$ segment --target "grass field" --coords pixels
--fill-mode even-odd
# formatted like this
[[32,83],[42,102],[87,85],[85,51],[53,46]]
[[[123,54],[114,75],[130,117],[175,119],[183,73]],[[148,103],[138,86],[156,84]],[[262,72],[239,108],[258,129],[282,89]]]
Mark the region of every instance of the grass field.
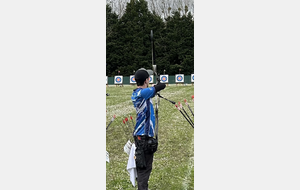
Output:
[[[158,151],[154,154],[153,169],[149,181],[149,189],[154,190],[189,190],[194,189],[194,130],[172,103],[160,98],[159,113],[159,126],[158,130],[159,142]],[[128,155],[124,152],[123,148],[129,137],[123,130],[123,118],[132,116],[135,121],[136,116],[134,108],[130,98],[133,90],[135,86],[129,86],[119,87],[111,86],[106,88],[106,92],[110,94],[106,99],[106,107],[107,111],[106,118],[106,126],[109,123],[113,115],[117,116],[106,132],[106,149],[109,153],[110,163],[106,162],[106,190],[136,190],[137,186],[133,187],[130,181],[128,172],[126,169],[128,159]],[[194,122],[194,118],[188,108],[184,103],[185,98],[193,111],[194,109],[194,103],[191,98],[194,93],[194,86],[190,85],[186,86],[178,86],[172,85],[165,88],[160,94],[164,97],[177,103],[181,102],[185,110]],[[152,102],[155,103],[155,97]]]

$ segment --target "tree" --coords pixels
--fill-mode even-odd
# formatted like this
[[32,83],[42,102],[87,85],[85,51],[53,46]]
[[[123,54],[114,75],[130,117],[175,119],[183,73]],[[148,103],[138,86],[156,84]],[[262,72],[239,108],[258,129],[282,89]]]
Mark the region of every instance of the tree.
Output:
[[108,3],[106,6],[106,38],[108,38],[113,35],[113,29],[118,20],[118,15],[116,13],[112,12],[112,9],[110,5]]
[[[168,18],[166,17],[172,16],[172,12],[174,11],[178,11],[180,8],[180,14],[183,15],[187,15],[189,10],[193,16],[194,12],[194,0],[147,0],[148,4],[148,9],[149,7],[150,12],[154,13],[154,12],[158,15],[163,19]],[[126,3],[130,2],[130,0],[106,0],[106,3],[111,5],[112,8],[114,12],[115,12],[119,15],[119,19],[121,17],[125,12]]]
[[165,52],[164,56],[169,66],[168,71],[169,69],[169,74],[177,74],[180,68],[183,74],[189,74],[193,72],[194,68],[194,20],[190,12],[186,17],[185,15],[181,16],[179,11],[174,11],[172,17],[168,17],[166,20],[166,34],[165,43],[167,48]]
[[118,15],[112,12],[112,9],[110,5],[108,3],[106,6],[106,59],[106,75],[109,76],[111,72],[111,68],[113,68],[112,63],[113,58],[112,56],[114,51],[114,45],[116,42],[117,41],[116,36],[117,36],[116,25],[118,21]]
[[[131,75],[133,72],[142,67],[148,69],[152,68],[152,53],[150,35],[150,31],[153,30],[154,35],[155,57],[158,73],[162,73],[165,69],[167,74],[172,75],[177,74],[179,69],[181,69],[181,73],[186,74],[194,73],[194,18],[186,5],[182,11],[181,9],[171,12],[170,16],[163,18],[154,10],[151,12],[148,7],[148,4],[146,0],[131,0],[126,5],[123,16],[120,16],[113,12],[111,7],[107,5],[107,16],[106,61],[107,65],[106,70],[107,76],[112,76],[117,74],[119,69],[123,75]],[[162,0],[166,2],[168,0]]]
[[163,29],[164,25],[163,20],[157,15],[151,13],[148,8],[146,0],[131,0],[127,5],[124,15],[121,17],[116,25],[116,31],[118,31],[116,35],[116,39],[113,44],[110,44],[113,49],[107,57],[107,61],[111,62],[113,66],[109,68],[109,72],[114,72],[120,70],[124,75],[128,75],[132,74],[133,70],[136,70],[142,67],[149,68],[152,63],[151,50],[150,31],[152,30],[158,33]]

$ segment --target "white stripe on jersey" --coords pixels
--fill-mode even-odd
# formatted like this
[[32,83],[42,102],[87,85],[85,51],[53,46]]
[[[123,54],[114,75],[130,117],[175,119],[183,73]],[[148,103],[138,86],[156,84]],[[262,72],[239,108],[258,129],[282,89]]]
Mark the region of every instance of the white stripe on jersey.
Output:
[[[153,124],[150,118],[150,126],[152,129],[154,135],[155,130],[154,132]],[[150,135],[149,133],[148,135]],[[149,131],[150,133],[150,130]]]
[[144,124],[146,119],[144,119],[134,132],[134,134],[135,136],[137,132]]
[[145,98],[141,103],[139,107],[140,108],[135,109],[137,110],[137,114],[141,113],[145,108],[146,107],[146,103]]

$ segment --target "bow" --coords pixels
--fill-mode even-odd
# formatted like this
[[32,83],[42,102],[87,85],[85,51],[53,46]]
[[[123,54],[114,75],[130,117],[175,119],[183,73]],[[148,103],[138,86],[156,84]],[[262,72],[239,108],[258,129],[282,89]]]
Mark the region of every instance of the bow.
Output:
[[[157,72],[157,68],[155,62],[154,46],[153,37],[153,32],[151,29],[150,35],[151,39],[152,51],[152,65],[154,74],[156,77],[156,84],[158,84],[160,80],[158,75]],[[155,110],[155,116],[156,122],[155,133],[157,141],[158,141],[158,108],[160,100],[160,99],[157,95],[159,95],[159,93],[158,91],[156,97]]]

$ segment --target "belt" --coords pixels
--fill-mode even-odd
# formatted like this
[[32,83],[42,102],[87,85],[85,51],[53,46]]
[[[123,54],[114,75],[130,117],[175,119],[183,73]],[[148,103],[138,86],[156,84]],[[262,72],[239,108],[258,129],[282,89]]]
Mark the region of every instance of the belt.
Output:
[[135,136],[133,137],[137,140],[146,140],[150,138],[153,138],[145,135],[141,135],[143,136],[137,135],[139,136]]

